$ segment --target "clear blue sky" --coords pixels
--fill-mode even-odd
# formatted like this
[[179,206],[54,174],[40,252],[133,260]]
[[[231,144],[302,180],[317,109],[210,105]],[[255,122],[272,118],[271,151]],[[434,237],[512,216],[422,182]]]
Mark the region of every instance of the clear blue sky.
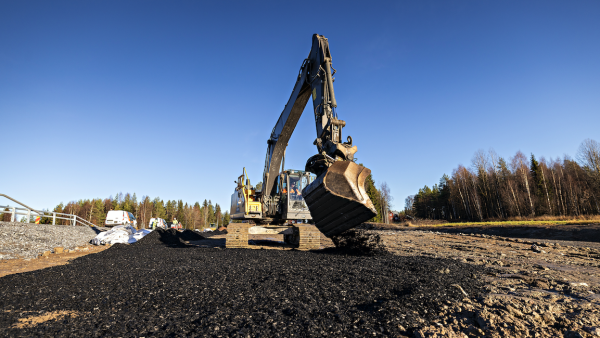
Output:
[[[245,165],[254,184],[261,179],[268,136],[291,93],[301,63],[308,54],[313,32],[327,36],[337,72],[335,86],[339,117],[347,122],[344,133],[353,137],[358,160],[371,169],[376,183],[388,182],[397,210],[403,207],[405,197],[434,182],[460,164],[468,166],[475,150],[493,148],[507,159],[518,150],[541,157],[573,156],[584,138],[600,139],[600,1],[414,1],[306,2],[145,1],[0,1],[0,130],[1,140],[0,191],[37,208],[51,208],[63,201],[110,196],[119,192],[195,202],[210,199],[228,209],[233,183]],[[309,109],[301,119],[288,147],[287,167],[301,169],[314,152],[315,126]]]

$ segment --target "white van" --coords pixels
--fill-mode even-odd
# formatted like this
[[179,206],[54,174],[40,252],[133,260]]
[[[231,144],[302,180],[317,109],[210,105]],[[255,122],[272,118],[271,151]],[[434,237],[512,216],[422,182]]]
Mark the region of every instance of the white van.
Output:
[[125,211],[117,210],[112,210],[107,213],[106,221],[105,222],[105,226],[128,225],[132,225],[133,227],[137,227],[137,221],[133,214],[129,212]]
[[[164,219],[160,218],[151,218],[149,224],[149,229],[162,228],[168,228],[167,223]],[[156,224],[154,228],[154,223],[156,220]]]

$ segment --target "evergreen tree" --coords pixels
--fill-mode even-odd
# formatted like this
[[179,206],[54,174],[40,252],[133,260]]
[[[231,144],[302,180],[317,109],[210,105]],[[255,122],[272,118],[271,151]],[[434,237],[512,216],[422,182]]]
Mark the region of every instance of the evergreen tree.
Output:
[[212,204],[211,200],[209,200],[208,203],[208,224],[207,226],[211,224],[216,222],[215,214],[213,205]]
[[437,205],[439,209],[439,218],[444,218],[442,219],[450,220],[452,215],[451,214],[450,192],[449,184],[450,180],[448,175],[444,174],[440,180],[439,187],[439,195],[437,201]]
[[168,222],[172,222],[173,218],[175,214],[175,206],[173,202],[169,200],[168,200],[166,204],[166,211],[165,209],[166,214],[166,218],[165,218]]
[[208,217],[209,208],[208,207],[208,203],[206,199],[205,199],[203,203],[202,208],[203,223],[202,225],[203,227],[207,227]]
[[183,222],[185,219],[185,212],[184,205],[182,201],[183,200],[179,200],[177,206],[177,210],[176,215],[177,219],[179,222]]
[[223,226],[225,226],[226,227],[230,222],[231,221],[229,211],[226,210],[223,217]]
[[221,216],[222,216],[221,212],[221,208],[220,208],[219,204],[215,204],[215,218],[219,226],[222,226],[223,220],[222,222]]
[[117,193],[115,197],[115,198],[110,197],[111,201],[112,209],[110,210],[119,210],[119,206],[120,207],[118,198],[119,194]]
[[163,200],[162,200],[157,197],[157,198],[154,199],[153,204],[153,210],[152,217],[166,219],[166,211],[165,209]]
[[133,213],[134,210],[133,203],[131,196],[129,193],[126,193],[120,206],[120,210],[122,210]]
[[[545,201],[545,195],[544,197],[545,192],[543,179],[543,175],[541,171],[542,169],[539,163],[533,154],[531,154],[531,159],[530,170],[533,180],[532,188],[534,194],[538,199],[538,201]],[[535,213],[539,215],[545,213],[544,207],[545,203],[536,203],[537,209]]]
[[97,199],[93,201],[92,217],[92,223],[96,224],[98,226],[103,226],[105,222],[106,218],[106,214],[104,210],[104,204],[102,200],[101,199]]
[[375,182],[371,174],[365,179],[365,189],[374,206],[377,211],[377,215],[368,221],[374,222],[381,222],[383,218],[380,213],[381,207],[379,192],[376,187]]

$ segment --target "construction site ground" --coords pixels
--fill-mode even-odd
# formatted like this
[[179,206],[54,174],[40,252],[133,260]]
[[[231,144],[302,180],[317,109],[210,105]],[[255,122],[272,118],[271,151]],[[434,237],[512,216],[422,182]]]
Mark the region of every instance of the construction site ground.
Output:
[[[81,253],[58,254],[54,257],[31,260],[6,260],[0,263],[0,273],[14,273],[0,278],[0,289],[4,298],[0,301],[0,334],[12,336],[50,335],[115,336],[212,336],[216,337],[297,336],[479,337],[600,337],[600,225],[520,226],[496,227],[399,227],[366,223],[356,234],[368,248],[334,248],[332,241],[323,241],[323,250],[302,253],[283,243],[279,235],[250,235],[251,249],[225,249],[225,234],[209,237],[177,239],[167,234],[146,238],[134,245],[116,245],[103,252],[73,259]],[[49,266],[39,262],[64,262],[72,259],[70,264],[34,271],[30,270]]]

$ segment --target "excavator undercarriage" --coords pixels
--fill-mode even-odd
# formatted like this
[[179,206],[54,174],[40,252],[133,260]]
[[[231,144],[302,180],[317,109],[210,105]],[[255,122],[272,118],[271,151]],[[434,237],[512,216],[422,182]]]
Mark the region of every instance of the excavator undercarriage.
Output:
[[[302,249],[315,249],[320,246],[319,239],[322,234],[329,237],[338,235],[347,230],[355,227],[375,216],[376,211],[365,189],[365,181],[372,171],[354,162],[357,149],[349,135],[346,142],[342,142],[342,128],[346,126],[346,122],[338,118],[336,111],[337,105],[333,86],[335,70],[332,66],[332,60],[327,38],[314,33],[310,54],[303,62],[292,93],[269,138],[263,176],[263,188],[259,191],[251,186],[244,169],[244,174],[238,178],[236,190],[232,196],[231,215],[234,220],[253,221],[262,225],[254,226],[249,223],[231,223],[228,227],[227,247],[247,247],[249,234],[276,232],[284,235],[285,241]],[[308,101],[312,97],[317,136],[313,144],[317,147],[317,154],[309,158],[303,171],[285,169],[285,148]]]

